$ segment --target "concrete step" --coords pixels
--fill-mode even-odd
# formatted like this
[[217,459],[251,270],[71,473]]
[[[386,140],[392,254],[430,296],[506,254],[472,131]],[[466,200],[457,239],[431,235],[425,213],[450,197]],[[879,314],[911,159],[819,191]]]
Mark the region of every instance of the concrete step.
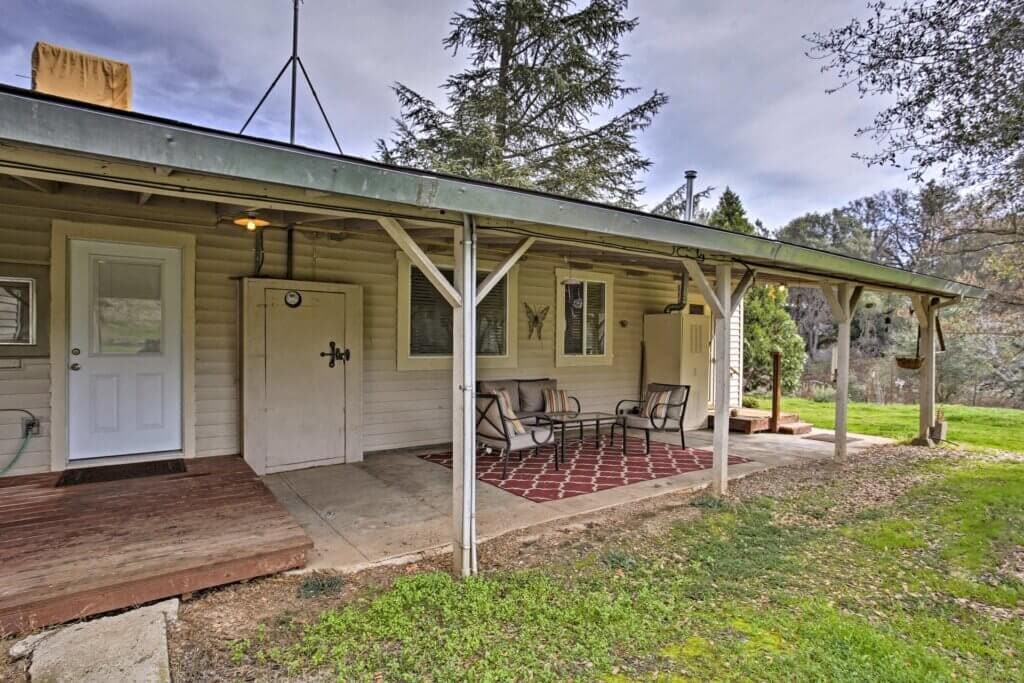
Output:
[[812,430],[812,425],[808,423],[796,421],[796,422],[780,423],[778,430],[780,434],[797,435],[809,434]]

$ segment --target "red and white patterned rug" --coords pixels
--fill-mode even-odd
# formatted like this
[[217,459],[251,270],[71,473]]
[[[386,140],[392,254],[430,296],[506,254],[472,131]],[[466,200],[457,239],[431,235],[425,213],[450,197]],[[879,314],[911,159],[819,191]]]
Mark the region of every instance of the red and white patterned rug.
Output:
[[[652,440],[650,453],[645,456],[643,439],[629,438],[627,445],[627,455],[623,458],[620,442],[613,446],[604,440],[600,446],[595,444],[592,435],[588,435],[583,443],[575,442],[566,446],[566,461],[555,471],[552,447],[542,448],[539,456],[533,456],[531,451],[524,452],[521,462],[514,453],[508,461],[508,476],[502,480],[502,463],[496,452],[489,454],[479,451],[477,459],[477,479],[538,503],[567,498],[640,482],[711,468],[713,455],[711,451],[676,446]],[[452,468],[451,451],[419,455],[423,459]],[[731,455],[728,460],[730,465],[745,463],[750,460]]]

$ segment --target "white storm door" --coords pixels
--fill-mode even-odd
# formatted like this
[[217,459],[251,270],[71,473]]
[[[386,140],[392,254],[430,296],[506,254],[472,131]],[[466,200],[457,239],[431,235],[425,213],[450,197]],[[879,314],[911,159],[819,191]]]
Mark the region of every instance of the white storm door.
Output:
[[69,354],[65,364],[68,380],[69,460],[75,460],[119,455],[176,451],[182,449],[182,255],[179,249],[86,240],[71,240],[69,258]]
[[[346,453],[346,412],[345,395],[348,359],[346,355],[346,294],[307,290],[266,289],[265,294],[266,316],[266,389],[267,471],[271,472],[311,466],[323,461],[344,462]],[[331,351],[336,353],[332,362]]]

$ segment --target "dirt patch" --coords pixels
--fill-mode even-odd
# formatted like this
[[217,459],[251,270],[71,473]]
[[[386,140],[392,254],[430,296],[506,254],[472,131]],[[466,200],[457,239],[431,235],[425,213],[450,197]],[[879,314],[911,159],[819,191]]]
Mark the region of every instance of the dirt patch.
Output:
[[1001,564],[998,572],[1001,576],[1024,584],[1024,547],[1018,546],[1010,551],[1007,556]]

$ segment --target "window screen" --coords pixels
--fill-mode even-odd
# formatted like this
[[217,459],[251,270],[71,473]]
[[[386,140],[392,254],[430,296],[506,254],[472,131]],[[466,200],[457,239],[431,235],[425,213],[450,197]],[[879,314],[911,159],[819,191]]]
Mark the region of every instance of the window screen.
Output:
[[[411,265],[410,292],[410,356],[451,356],[453,348],[453,309],[419,269]],[[477,356],[504,356],[507,352],[507,277],[501,279],[477,308]],[[441,272],[449,282],[454,282],[454,270],[441,268]],[[486,276],[485,272],[477,272],[478,285]]]
[[576,283],[567,283],[563,285],[565,325],[563,355],[605,355],[606,305],[606,286],[604,282],[587,281]]

